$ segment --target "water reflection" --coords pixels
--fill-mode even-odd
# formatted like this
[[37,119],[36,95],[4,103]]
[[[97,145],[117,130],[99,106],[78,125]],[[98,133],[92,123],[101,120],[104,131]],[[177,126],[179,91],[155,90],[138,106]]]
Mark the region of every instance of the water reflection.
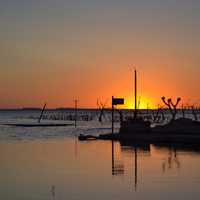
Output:
[[[146,155],[150,155],[150,144],[148,143],[133,143],[125,141],[121,141],[120,144],[121,152],[130,154],[130,158],[133,158],[134,164],[133,168],[132,168],[134,172],[134,187],[135,191],[137,191],[138,177],[138,152],[142,153],[142,152]],[[120,160],[115,157],[115,143],[117,142],[112,141],[112,175],[123,175],[125,172],[124,167],[124,163]]]
[[156,143],[154,144],[153,144],[156,148],[166,150],[166,149],[175,151],[176,152],[185,152],[190,153],[188,152],[194,153],[198,153],[199,155],[200,151],[200,144],[198,143],[181,143],[183,144],[179,143]]
[[199,171],[200,165],[200,146],[197,144],[184,145],[176,144],[166,144],[132,143],[112,141],[90,141],[80,142],[71,138],[64,140],[56,140],[13,142],[0,144],[0,174],[1,178],[0,189],[0,199],[16,200],[21,199],[53,200],[78,199],[114,200],[115,199],[136,199],[140,200],[147,199],[157,200],[161,199],[165,200],[170,199],[190,199],[191,195],[193,199],[199,199],[200,195],[199,187],[200,181],[200,175]]
[[174,165],[177,169],[181,169],[180,168],[181,165],[179,160],[178,157],[176,149],[171,149],[170,147],[169,152],[167,159],[162,163],[162,170],[164,174],[166,170],[167,169],[171,169]]
[[78,138],[76,136],[74,140],[75,141],[74,148],[74,155],[76,159],[78,155]]
[[51,191],[52,199],[53,200],[55,200],[55,186],[53,184],[51,187],[50,193]]
[[112,173],[113,177],[115,175],[123,175],[124,173],[124,166],[121,160],[120,160],[115,157],[115,147],[114,149],[115,144],[113,140],[112,143],[112,147],[111,145],[112,151]]
[[168,170],[172,169],[173,167],[177,169],[178,171],[181,167],[181,163],[179,159],[179,153],[181,153],[186,152],[188,155],[189,151],[191,153],[195,153],[199,154],[200,152],[200,148],[199,144],[191,143],[193,144],[186,144],[172,143],[170,144],[155,144],[156,147],[160,149],[164,149],[168,151],[168,155],[166,159],[163,161],[162,165],[162,169],[163,173],[165,173],[167,169]]
[[[146,156],[151,157],[151,149],[161,150],[163,155],[164,155],[165,156],[163,160],[162,162],[161,160],[161,166],[163,174],[168,170],[174,169],[175,170],[180,170],[181,168],[181,162],[179,158],[179,152],[180,154],[187,153],[185,154],[192,153],[199,154],[200,152],[200,148],[199,144],[179,144],[173,143],[169,144],[159,143],[154,144],[146,143],[138,143],[123,141],[119,142],[113,141],[111,146],[112,150],[112,175],[115,176],[127,175],[130,176],[130,171],[128,172],[131,168],[134,175],[133,179],[134,185],[134,190],[137,191],[138,185],[138,173],[140,165],[139,160],[140,156]],[[116,151],[120,151],[122,155],[122,157],[128,154],[128,158],[133,160],[132,161],[134,162],[129,162],[128,164],[132,163],[132,166],[129,168],[126,167],[127,162],[125,162],[121,159],[117,158],[117,154]],[[140,179],[142,179],[142,176],[140,176]],[[120,150],[118,149],[116,148],[120,148]],[[163,150],[165,153],[163,154]]]

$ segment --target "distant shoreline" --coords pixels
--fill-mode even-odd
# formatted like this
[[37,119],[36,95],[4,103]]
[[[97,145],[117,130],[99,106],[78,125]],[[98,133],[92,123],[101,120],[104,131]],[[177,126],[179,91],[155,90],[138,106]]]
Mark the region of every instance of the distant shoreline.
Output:
[[[43,109],[41,108],[36,108],[38,107],[34,108],[34,107],[32,108],[0,108],[0,111],[40,111]],[[44,109],[47,111],[61,111],[70,110],[74,110],[75,108],[70,107],[68,108],[50,108]],[[78,110],[87,111],[93,110],[94,111],[100,110],[102,109],[96,108],[78,108]],[[129,109],[121,108],[116,110],[130,111],[134,111],[134,109]],[[192,109],[188,108],[187,109],[183,109],[179,108],[179,109],[176,110],[179,111],[183,111],[181,110],[188,111],[192,111]],[[169,111],[169,109],[168,108],[164,108],[161,110],[165,111]],[[113,109],[109,108],[105,108],[104,110],[110,111]],[[148,109],[150,111],[154,111],[159,110],[154,108],[155,109]],[[143,109],[139,109],[139,111],[147,111],[147,109]]]

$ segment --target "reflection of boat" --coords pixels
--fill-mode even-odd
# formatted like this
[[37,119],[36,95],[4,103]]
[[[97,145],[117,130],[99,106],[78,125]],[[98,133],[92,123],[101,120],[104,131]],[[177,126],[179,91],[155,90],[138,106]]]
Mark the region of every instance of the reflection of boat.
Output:
[[177,151],[186,152],[200,153],[200,146],[198,142],[194,143],[196,142],[192,143],[168,143],[170,144],[164,143],[155,143],[153,144],[156,148],[161,149],[169,149]]
[[150,143],[138,142],[134,142],[130,140],[130,141],[125,140],[121,140],[120,143],[122,150],[122,151],[126,151],[131,150],[131,151],[136,148],[139,150],[137,151],[144,152],[148,152],[149,154],[150,150]]

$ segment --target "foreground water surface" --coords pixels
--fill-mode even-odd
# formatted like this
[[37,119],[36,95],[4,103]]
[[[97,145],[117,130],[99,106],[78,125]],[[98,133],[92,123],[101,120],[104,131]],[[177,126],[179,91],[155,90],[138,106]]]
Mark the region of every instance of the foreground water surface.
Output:
[[110,123],[101,124],[95,121],[87,122],[79,122],[77,128],[71,127],[54,127],[50,128],[46,127],[27,128],[6,126],[1,124],[9,122],[17,122],[30,123],[36,119],[28,117],[34,113],[25,113],[18,112],[12,113],[9,112],[5,113],[0,113],[0,174],[1,179],[0,184],[0,199],[4,200],[49,200],[84,199],[88,200],[99,199],[109,200],[134,199],[140,200],[147,199],[200,199],[200,145],[182,145],[172,144],[168,145],[160,144],[126,144],[118,142],[106,141],[87,141],[81,142],[77,140],[77,135],[82,134],[91,134],[96,135],[110,132]]
[[8,141],[0,143],[0,175],[1,179],[0,186],[0,199],[15,200],[35,199],[39,200],[56,199],[139,199],[199,199],[200,195],[199,187],[200,183],[200,155],[197,147],[186,147],[172,146],[168,147],[151,145],[150,144],[140,145],[124,146],[118,142],[102,141],[80,142],[74,138],[67,138],[63,139],[24,141]]

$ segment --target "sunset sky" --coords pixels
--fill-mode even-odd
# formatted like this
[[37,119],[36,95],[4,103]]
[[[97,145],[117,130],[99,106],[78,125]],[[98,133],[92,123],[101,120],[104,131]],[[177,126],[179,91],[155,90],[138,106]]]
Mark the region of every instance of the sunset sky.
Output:
[[136,68],[138,72],[138,86],[143,108],[148,102],[150,107],[154,107],[162,103],[159,97],[163,96],[175,98],[179,96],[183,98],[183,103],[200,104],[199,80],[200,68],[200,0],[194,0],[107,0],[55,0],[9,0],[0,2],[0,82],[0,108],[33,107],[41,107],[45,101],[49,108],[62,107],[70,107],[74,105],[74,99],[79,99],[79,107],[96,107],[98,98],[102,101],[110,100],[112,95],[126,98],[126,106],[132,105],[133,85],[133,69]]

